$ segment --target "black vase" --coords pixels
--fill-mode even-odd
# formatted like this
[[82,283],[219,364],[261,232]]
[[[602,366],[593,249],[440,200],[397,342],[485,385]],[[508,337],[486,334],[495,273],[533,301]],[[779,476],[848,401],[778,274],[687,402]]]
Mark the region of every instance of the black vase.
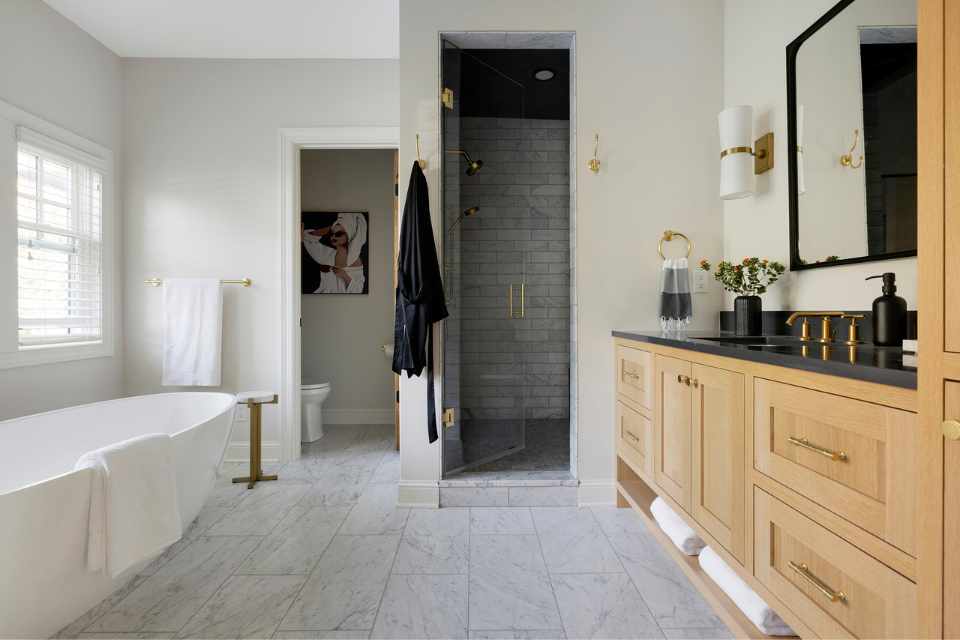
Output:
[[762,301],[760,297],[755,295],[751,296],[737,296],[734,302],[735,324],[736,336],[755,336],[762,335],[763,330],[762,313]]

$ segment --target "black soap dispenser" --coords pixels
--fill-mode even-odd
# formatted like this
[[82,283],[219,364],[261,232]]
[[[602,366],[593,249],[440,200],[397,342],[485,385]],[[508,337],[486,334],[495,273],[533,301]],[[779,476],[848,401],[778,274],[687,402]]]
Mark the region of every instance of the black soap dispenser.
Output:
[[874,344],[878,346],[901,346],[906,335],[907,319],[907,304],[904,298],[895,295],[897,288],[895,283],[896,277],[895,273],[887,272],[880,275],[869,276],[866,280],[881,278],[883,283],[882,295],[874,300],[872,308],[873,338]]

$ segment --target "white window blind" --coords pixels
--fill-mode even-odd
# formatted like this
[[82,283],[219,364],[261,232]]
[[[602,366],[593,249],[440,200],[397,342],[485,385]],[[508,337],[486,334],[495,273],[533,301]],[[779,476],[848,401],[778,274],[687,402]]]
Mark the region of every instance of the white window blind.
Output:
[[104,172],[92,162],[85,162],[83,152],[72,153],[61,145],[44,146],[40,136],[21,136],[18,146],[18,272],[19,346],[24,348],[103,341],[102,215]]

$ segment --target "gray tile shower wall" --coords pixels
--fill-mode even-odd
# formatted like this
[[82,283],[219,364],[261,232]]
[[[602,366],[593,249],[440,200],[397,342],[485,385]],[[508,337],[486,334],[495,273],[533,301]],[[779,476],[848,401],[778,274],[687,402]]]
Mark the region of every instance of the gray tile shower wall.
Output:
[[[480,213],[462,221],[456,242],[460,290],[456,303],[460,337],[460,378],[459,401],[464,419],[569,419],[570,317],[570,241],[569,120],[461,118],[460,144],[475,158],[484,160],[482,172],[467,178],[460,164],[460,209],[479,205]],[[514,286],[513,311],[520,315],[520,283],[525,286],[524,318],[509,319],[508,290]]]

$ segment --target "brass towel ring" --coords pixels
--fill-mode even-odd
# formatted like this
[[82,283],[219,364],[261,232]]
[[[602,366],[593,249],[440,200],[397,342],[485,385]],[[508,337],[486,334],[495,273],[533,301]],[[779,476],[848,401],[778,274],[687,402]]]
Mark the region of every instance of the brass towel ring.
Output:
[[676,237],[682,238],[686,241],[687,245],[686,257],[689,258],[692,253],[693,245],[691,240],[684,234],[680,232],[668,229],[664,231],[658,245],[658,253],[662,259],[667,259],[663,252],[663,243],[672,241]]

